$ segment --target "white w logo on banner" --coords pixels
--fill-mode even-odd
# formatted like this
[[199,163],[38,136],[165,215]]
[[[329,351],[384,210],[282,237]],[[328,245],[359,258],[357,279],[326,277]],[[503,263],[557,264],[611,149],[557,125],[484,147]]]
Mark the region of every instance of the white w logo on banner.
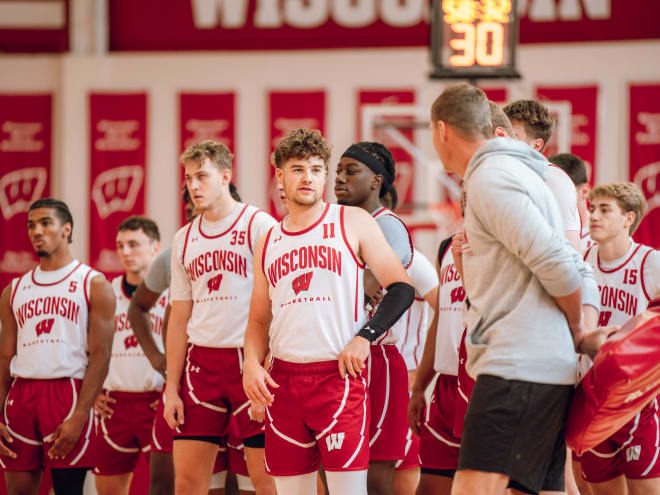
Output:
[[341,450],[342,446],[345,435],[345,432],[339,433],[333,433],[329,434],[326,438],[326,443],[328,452],[335,450]]

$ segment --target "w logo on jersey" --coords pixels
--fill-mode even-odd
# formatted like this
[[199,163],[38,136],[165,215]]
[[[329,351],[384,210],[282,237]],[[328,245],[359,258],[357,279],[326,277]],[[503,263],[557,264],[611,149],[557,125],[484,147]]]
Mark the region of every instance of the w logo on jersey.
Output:
[[462,302],[465,298],[466,294],[464,288],[462,287],[457,287],[451,291],[451,303]]
[[38,337],[42,334],[50,334],[51,331],[54,323],[54,318],[51,318],[40,321],[36,326],[36,333]]
[[345,435],[345,432],[339,433],[333,433],[329,434],[326,438],[326,443],[328,452],[335,450],[341,450],[342,446]]
[[600,327],[608,326],[612,313],[611,311],[602,311],[599,313],[599,317],[597,326]]
[[132,347],[136,347],[138,346],[138,342],[135,336],[136,335],[132,335],[127,337],[124,339],[125,349],[129,349]]
[[218,291],[220,287],[222,279],[222,274],[220,274],[215,276],[210,279],[209,280],[207,284],[208,286],[209,294],[210,294],[215,291]]
[[294,291],[297,296],[301,291],[305,291],[309,290],[310,285],[313,274],[314,273],[310,271],[299,276],[293,280],[292,285]]

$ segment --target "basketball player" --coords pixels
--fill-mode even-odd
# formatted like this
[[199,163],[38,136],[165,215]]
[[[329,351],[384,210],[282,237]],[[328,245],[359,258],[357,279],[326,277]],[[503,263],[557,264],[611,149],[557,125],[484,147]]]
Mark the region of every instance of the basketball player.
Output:
[[[130,299],[149,268],[150,264],[160,248],[160,235],[157,225],[149,218],[134,216],[126,219],[118,227],[116,242],[118,256],[125,270],[124,274],[113,279],[112,284],[116,297],[115,332],[109,371],[103,386],[103,391],[96,400],[95,411],[99,417],[98,441],[96,451],[96,464],[94,471],[97,492],[101,495],[128,494],[133,473],[141,454],[150,450],[152,424],[154,420],[155,410],[164,381],[162,375],[152,368],[149,361],[139,347],[127,318],[127,311]],[[149,313],[154,340],[159,341],[168,300],[168,295],[166,290]]]
[[[628,182],[614,182],[595,187],[589,194],[590,210],[590,234],[596,244],[587,251],[585,259],[593,266],[600,290],[601,309],[598,322],[599,326],[623,325],[634,316],[644,311],[650,300],[660,295],[660,254],[652,248],[633,242],[632,236],[642,220],[647,203],[642,192],[635,184]],[[623,494],[627,492],[632,495],[660,493],[660,470],[658,437],[660,429],[659,424],[658,402],[656,398],[634,418],[608,439],[584,454],[580,458],[583,472],[595,495]]]
[[559,208],[544,182],[548,161],[528,146],[506,139],[491,139],[493,131],[487,98],[481,90],[466,83],[447,88],[434,102],[431,112],[433,144],[446,170],[464,178],[463,198],[465,217],[465,233],[469,248],[462,258],[464,287],[471,303],[465,318],[467,326],[467,370],[476,381],[464,423],[457,471],[452,484],[452,494],[500,494],[510,485],[513,493],[537,493],[541,490],[564,490],[564,469],[566,449],[562,434],[566,413],[576,376],[575,346],[585,346],[581,299],[581,275],[571,247],[555,233],[562,226]]
[[[437,311],[438,276],[434,265],[420,252],[414,249],[413,261],[407,271],[415,290],[415,301],[394,326],[392,330],[400,335],[397,347],[405,361],[408,372],[408,389],[411,393],[424,348],[429,322],[429,310]],[[406,437],[405,456],[396,462],[393,490],[395,495],[413,495],[419,483],[420,474],[419,463],[419,437],[413,433],[409,427]],[[390,210],[396,209],[399,197],[393,185],[381,200],[381,204]]]
[[590,190],[590,186],[588,182],[586,166],[582,160],[574,154],[566,153],[549,156],[549,162],[565,171],[572,181],[576,189],[577,195],[577,203],[580,221],[580,226],[581,230],[580,235],[580,251],[583,255],[589,247],[594,244],[589,234],[589,218],[588,195]]
[[252,282],[253,253],[256,240],[276,222],[269,215],[251,206],[236,202],[229,193],[232,155],[224,145],[209,140],[187,148],[180,159],[184,167],[187,187],[199,215],[176,234],[172,250],[171,311],[166,344],[167,365],[164,416],[174,433],[175,493],[207,493],[218,446],[228,429],[230,414],[235,417],[243,440],[250,476],[258,494],[273,494],[274,490],[273,480],[264,475],[263,451],[264,445],[263,423],[251,420],[249,402],[241,387],[242,349]]
[[[546,148],[552,134],[553,120],[548,110],[539,102],[532,100],[518,100],[503,107],[503,112],[509,119],[514,132],[513,137],[528,144],[533,149],[542,153]],[[577,198],[574,185],[568,176],[559,167],[551,166],[547,170],[545,182],[555,196],[563,220],[565,235],[578,252],[580,251],[580,218],[577,206]]]
[[94,459],[92,407],[107,374],[114,329],[115,297],[111,286],[100,273],[72,258],[67,245],[72,242],[73,219],[66,203],[50,198],[36,200],[29,208],[27,224],[29,238],[39,259],[39,266],[14,280],[3,290],[0,302],[0,315],[2,326],[0,337],[0,402],[5,406],[0,431],[0,458],[9,494],[37,494],[43,467],[51,467],[54,491],[58,495],[81,495],[87,468],[93,467]]
[[[407,429],[406,410],[408,382],[406,364],[396,345],[401,336],[393,329],[375,342],[368,363],[367,378],[371,408],[371,418],[369,436],[370,449],[368,483],[370,495],[393,495],[394,470],[397,462],[405,457]],[[361,207],[375,218],[389,244],[405,268],[409,268],[413,258],[412,240],[405,224],[391,211],[381,206],[380,201],[391,188],[395,177],[395,162],[389,150],[379,142],[360,142],[349,147],[343,154],[337,167],[335,181],[335,194],[340,205]],[[371,297],[379,287],[369,275],[365,283],[365,293]]]
[[[369,413],[366,380],[362,377],[371,342],[380,338],[398,319],[414,300],[414,291],[404,270],[373,217],[360,208],[327,204],[322,199],[331,151],[317,130],[296,129],[280,141],[271,158],[286,195],[290,214],[259,241],[255,257],[263,261],[255,267],[255,279],[246,338],[244,387],[251,400],[267,405],[267,469],[275,476],[278,494],[307,495],[316,491],[316,471],[321,460],[325,469],[330,493],[365,495],[367,486]],[[378,281],[387,291],[373,318],[364,326],[363,271],[366,262]],[[261,365],[270,346],[274,360],[269,374]]]

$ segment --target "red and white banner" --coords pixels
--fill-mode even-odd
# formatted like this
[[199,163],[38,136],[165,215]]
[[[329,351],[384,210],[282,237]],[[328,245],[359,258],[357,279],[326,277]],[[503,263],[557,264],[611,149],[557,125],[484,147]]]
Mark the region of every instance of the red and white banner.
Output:
[[630,94],[630,114],[629,155],[630,179],[643,189],[648,205],[646,215],[634,236],[636,241],[649,245],[657,249],[660,245],[660,82],[656,84],[641,85],[631,85],[629,90]]
[[279,220],[286,216],[286,209],[279,198],[274,168],[270,162],[270,154],[274,150],[280,139],[286,135],[291,129],[303,128],[318,129],[325,137],[325,105],[326,95],[325,91],[271,91],[268,96],[269,106],[269,141],[268,174],[270,178],[267,188],[268,205],[270,214]]
[[499,105],[506,104],[508,101],[508,88],[504,87],[483,87],[479,89],[482,89],[488,97],[488,99]]
[[[385,145],[391,152],[396,164],[395,186],[397,190],[399,201],[398,209],[414,203],[415,167],[413,157],[407,152],[386,132],[382,129],[373,129],[375,140]],[[399,90],[360,90],[358,94],[357,141],[364,140],[361,134],[362,124],[362,108],[366,105],[392,105],[415,104],[415,91],[411,89],[401,89]],[[415,139],[413,128],[401,128],[396,130],[408,141],[414,146]],[[406,118],[398,116],[394,120],[400,121]],[[382,120],[388,120],[385,116]],[[409,120],[415,120],[412,116]]]
[[[235,95],[232,91],[227,93],[183,93],[179,94],[180,116],[180,151],[182,152],[189,146],[207,140],[215,141],[224,144],[235,156]],[[234,155],[233,164],[233,175],[232,182],[237,185],[237,159]],[[181,223],[185,225],[185,207],[181,208]],[[183,179],[183,170],[180,175]],[[181,164],[177,166],[182,169]]]
[[0,52],[26,52],[30,53],[43,52],[67,52],[69,48],[69,26],[70,0],[0,0]]
[[[566,101],[571,104],[571,152],[581,158],[585,163],[590,183],[594,184],[596,173],[597,125],[598,87],[594,86],[568,87],[537,87],[536,92],[538,98],[542,101],[548,101],[557,102]],[[549,147],[552,148],[554,139],[550,140]],[[555,153],[551,150],[550,154]]]
[[26,272],[35,266],[38,261],[28,237],[26,228],[28,207],[36,200],[50,195],[51,154],[52,98],[51,94],[1,94],[0,99],[0,210],[2,217],[0,224],[0,286],[4,287],[15,276]]
[[146,157],[147,95],[143,93],[92,93],[90,99],[90,242],[89,257],[91,265],[104,273],[113,275],[123,271],[115,247],[117,227],[123,220],[132,215],[140,215],[145,213],[145,181],[147,176]]
[[[110,24],[110,51],[241,50],[266,50],[365,47],[429,46],[430,0],[185,0],[166,2],[159,0],[112,0],[108,5]],[[644,0],[519,0],[520,17],[520,43],[556,43],[660,38],[660,2]],[[465,8],[479,8],[484,0],[461,0]]]

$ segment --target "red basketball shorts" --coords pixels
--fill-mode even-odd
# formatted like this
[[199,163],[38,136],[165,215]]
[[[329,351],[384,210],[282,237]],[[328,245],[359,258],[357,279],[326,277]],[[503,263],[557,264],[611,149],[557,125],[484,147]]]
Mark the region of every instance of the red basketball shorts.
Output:
[[413,434],[410,427],[406,436],[405,454],[404,458],[398,461],[395,466],[395,470],[401,470],[418,468],[420,465],[419,459],[420,445],[420,438]]
[[458,380],[457,384],[458,392],[456,403],[456,409],[453,433],[455,437],[461,438],[462,434],[463,425],[470,397],[475,384],[475,380],[467,374],[466,366],[467,354],[465,342],[467,329],[465,329],[462,336],[459,349]]
[[243,351],[238,348],[219,348],[201,347],[189,343],[180,389],[180,393],[184,406],[184,415],[185,423],[178,428],[174,434],[174,439],[192,436],[202,436],[219,437],[227,434],[230,415],[233,415],[243,438],[248,438],[264,432],[264,425],[251,420],[248,415],[249,401],[242,388],[242,373]]
[[117,400],[110,406],[115,410],[110,418],[97,417],[96,424],[97,442],[95,474],[108,476],[132,472],[135,468],[142,452],[148,452],[150,448],[152,428],[154,421],[155,411],[150,405],[159,399],[159,393],[155,391],[140,393],[109,391],[107,395]]
[[164,453],[172,453],[173,430],[169,426],[166,421],[163,414],[164,410],[164,394],[161,394],[156,413],[153,422],[151,432],[151,452]]
[[238,428],[237,423],[233,416],[230,421],[230,425],[228,437],[227,436],[228,466],[229,470],[233,473],[249,477],[245,456],[244,446],[242,442],[241,434]]
[[630,421],[608,439],[585,453],[577,459],[581,464],[584,477],[588,482],[597,483],[608,481],[622,475],[630,479],[644,479],[660,477],[660,417],[658,409],[658,400],[654,399],[652,403],[641,411]]
[[4,412],[2,420],[14,440],[8,447],[18,455],[16,459],[0,456],[0,465],[4,469],[12,471],[35,470],[47,466],[54,468],[94,467],[95,440],[92,411],[84,425],[78,442],[64,459],[51,459],[47,454],[53,443],[53,435],[57,427],[74,412],[82,380],[67,378],[48,380],[36,380],[16,378],[13,382],[6,398]]
[[266,440],[265,459],[267,472],[277,476],[289,476],[309,473],[317,470],[322,459],[325,471],[367,470],[369,458],[368,438],[369,406],[366,381],[362,377],[354,378],[348,376],[344,379],[340,377],[337,361],[298,364],[275,359],[270,374],[279,387],[271,390],[275,397],[273,404],[266,409]]
[[453,434],[456,409],[457,393],[457,376],[440,374],[437,378],[431,401],[426,411],[424,424],[421,429],[420,440],[420,459],[422,468],[438,470],[455,470],[457,466],[458,456],[460,445],[460,439]]
[[371,419],[369,433],[370,461],[377,461],[392,460],[396,461],[404,458],[406,443],[406,436],[408,429],[407,412],[408,396],[408,377],[406,364],[398,349],[393,345],[373,345],[367,365],[367,376],[371,409]]

